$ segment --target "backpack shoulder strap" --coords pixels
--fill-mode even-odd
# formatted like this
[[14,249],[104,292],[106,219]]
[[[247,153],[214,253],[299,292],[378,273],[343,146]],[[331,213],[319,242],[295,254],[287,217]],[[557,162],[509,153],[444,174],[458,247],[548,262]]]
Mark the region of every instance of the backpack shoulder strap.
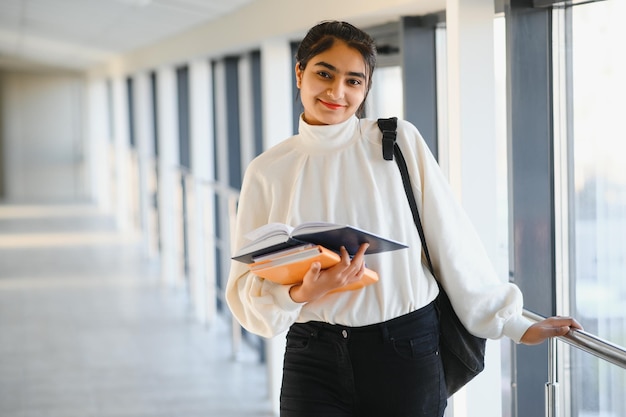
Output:
[[395,154],[395,159],[401,174],[402,180],[408,203],[411,209],[415,225],[418,231],[421,240],[422,246],[430,271],[434,274],[434,270],[428,249],[415,197],[413,192],[409,174],[405,159],[401,151],[399,145],[396,143],[397,117],[386,119],[378,119],[378,125],[383,134],[382,146],[383,148],[383,156],[385,160],[393,160]]
[[383,134],[382,142],[383,158],[386,160],[393,160],[394,156],[394,145],[396,140],[397,120],[396,116],[391,118],[384,118],[378,119],[378,125]]

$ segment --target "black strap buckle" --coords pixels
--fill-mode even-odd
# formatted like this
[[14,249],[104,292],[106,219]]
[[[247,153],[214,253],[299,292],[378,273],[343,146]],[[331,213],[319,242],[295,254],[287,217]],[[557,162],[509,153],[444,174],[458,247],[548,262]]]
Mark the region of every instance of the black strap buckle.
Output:
[[397,118],[395,117],[385,119],[378,119],[378,125],[383,135],[382,140],[383,158],[386,160],[393,160],[394,156],[394,145],[396,140]]
[[382,145],[383,151],[383,158],[386,160],[393,160],[393,151],[396,138],[395,131],[383,131]]

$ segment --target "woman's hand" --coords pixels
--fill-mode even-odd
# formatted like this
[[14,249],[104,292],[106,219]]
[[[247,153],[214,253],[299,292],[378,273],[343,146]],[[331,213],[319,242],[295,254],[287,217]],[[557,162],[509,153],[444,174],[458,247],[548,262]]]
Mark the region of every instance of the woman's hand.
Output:
[[525,332],[520,341],[521,343],[529,345],[535,345],[542,342],[548,338],[566,335],[571,329],[583,330],[582,326],[573,318],[557,316],[548,318],[534,324]]
[[320,298],[329,292],[333,290],[360,280],[364,273],[365,268],[364,255],[370,244],[364,243],[359,248],[359,249],[351,260],[346,248],[341,247],[340,251],[341,259],[339,263],[325,270],[320,270],[320,262],[314,262],[311,266],[309,270],[305,275],[301,284],[294,285],[290,290],[290,295],[293,300],[300,303],[313,301]]

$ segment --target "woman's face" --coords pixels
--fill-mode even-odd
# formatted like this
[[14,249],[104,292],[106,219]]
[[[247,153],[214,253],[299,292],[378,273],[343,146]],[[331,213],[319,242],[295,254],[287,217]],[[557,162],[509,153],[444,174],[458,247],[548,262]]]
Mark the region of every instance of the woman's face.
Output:
[[355,49],[351,48],[342,41],[336,40],[331,48],[311,58],[303,71],[297,62],[296,71],[297,85],[300,90],[301,99],[304,109],[304,122],[315,125],[325,125],[341,123],[354,115],[365,98],[367,91],[367,74],[365,62],[361,54]]

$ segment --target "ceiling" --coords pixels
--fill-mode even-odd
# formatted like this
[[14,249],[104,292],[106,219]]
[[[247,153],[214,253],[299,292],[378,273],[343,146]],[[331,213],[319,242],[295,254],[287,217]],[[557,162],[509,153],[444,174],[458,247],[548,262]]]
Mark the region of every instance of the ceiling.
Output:
[[72,70],[82,70],[99,65],[114,56],[151,44],[232,12],[255,0],[0,0],[0,67],[26,68],[41,67],[54,67]]

